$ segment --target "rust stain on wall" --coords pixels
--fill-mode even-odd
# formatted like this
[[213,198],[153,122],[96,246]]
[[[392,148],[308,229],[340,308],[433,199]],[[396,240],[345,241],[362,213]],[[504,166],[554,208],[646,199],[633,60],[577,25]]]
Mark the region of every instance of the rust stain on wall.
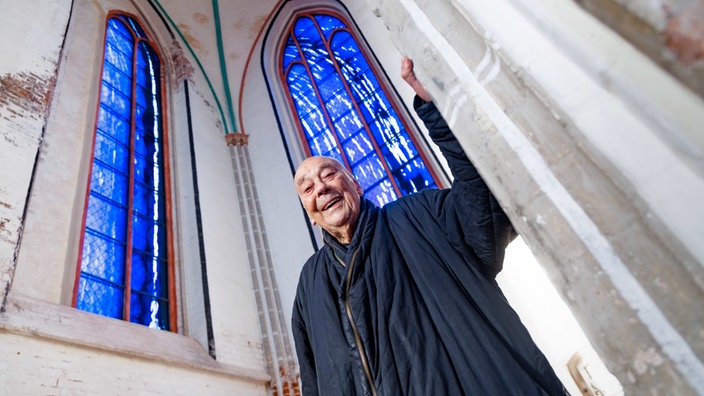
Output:
[[186,80],[192,81],[192,77],[194,72],[194,68],[189,61],[185,55],[178,41],[174,40],[171,45],[170,49],[171,59],[173,66],[174,73],[176,77],[175,81],[178,84],[185,79]]
[[697,2],[678,11],[674,16],[672,10],[665,9],[665,11],[670,17],[664,32],[665,44],[668,50],[672,52],[679,61],[689,66],[699,62],[704,61],[704,1],[697,1]]
[[202,13],[198,12],[197,12],[193,14],[193,18],[196,23],[201,24],[206,24],[210,22],[210,18],[206,15]]
[[264,15],[257,18],[252,25],[248,33],[248,37],[253,39],[257,37],[264,27],[265,24],[267,20],[268,16]]
[[40,119],[43,115],[48,107],[51,96],[51,91],[54,76],[47,78],[41,77],[34,73],[24,72],[16,74],[7,74],[0,76],[0,108],[4,118],[8,119],[12,116],[18,116],[27,112],[39,115]]
[[186,40],[189,44],[192,49],[198,53],[203,56],[207,56],[208,52],[202,47],[202,43],[194,36],[189,25],[182,23],[178,24],[178,28],[181,32]]

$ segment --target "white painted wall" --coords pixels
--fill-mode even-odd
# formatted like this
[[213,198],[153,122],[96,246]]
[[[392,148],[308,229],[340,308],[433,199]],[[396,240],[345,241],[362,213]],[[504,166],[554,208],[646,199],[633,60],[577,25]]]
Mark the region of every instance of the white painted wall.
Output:
[[[57,85],[46,85],[49,116],[45,121],[42,107],[21,112],[2,106],[0,126],[18,114],[31,121],[3,134],[7,137],[33,131],[34,146],[0,145],[1,153],[8,153],[24,175],[13,185],[4,177],[13,167],[3,167],[3,190],[12,193],[7,200],[19,222],[41,133],[44,139],[37,161],[13,284],[0,313],[1,354],[18,358],[3,361],[2,388],[14,394],[32,394],[55,391],[73,394],[228,394],[265,395],[268,382],[247,255],[224,126],[207,81],[202,73],[189,74],[190,107],[186,105],[183,81],[175,79],[172,39],[163,22],[148,4],[106,0],[77,2],[66,2],[37,10],[20,1],[3,11],[3,18],[9,18],[3,29],[31,20],[42,27],[15,35],[23,50],[18,59],[30,54],[34,59],[7,74],[35,73],[39,84],[40,70]],[[178,333],[160,331],[75,310],[71,306],[86,189],[102,60],[106,16],[110,10],[124,11],[136,16],[157,44],[166,78],[167,128],[170,157],[178,299]],[[194,193],[187,120],[189,110],[192,122],[210,300],[216,360],[208,355],[195,211]],[[2,274],[13,275],[12,243],[2,250]],[[70,12],[71,18],[59,64],[59,54]],[[5,56],[0,68],[7,68],[15,60]],[[45,43],[46,49],[35,51],[38,42]],[[197,63],[186,53],[189,63]]]

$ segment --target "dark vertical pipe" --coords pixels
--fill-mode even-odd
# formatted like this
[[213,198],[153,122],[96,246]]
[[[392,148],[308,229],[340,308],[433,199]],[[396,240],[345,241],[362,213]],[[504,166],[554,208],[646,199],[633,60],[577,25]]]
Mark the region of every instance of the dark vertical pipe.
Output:
[[207,271],[202,223],[196,162],[196,157],[194,145],[192,121],[188,81],[184,80],[184,88],[186,103],[186,110],[188,130],[189,145],[194,194],[194,201],[196,216],[196,225],[197,229],[201,269],[202,284],[204,296],[204,307],[207,331],[208,343],[208,350],[211,357],[216,358],[215,345],[212,322],[209,289]]

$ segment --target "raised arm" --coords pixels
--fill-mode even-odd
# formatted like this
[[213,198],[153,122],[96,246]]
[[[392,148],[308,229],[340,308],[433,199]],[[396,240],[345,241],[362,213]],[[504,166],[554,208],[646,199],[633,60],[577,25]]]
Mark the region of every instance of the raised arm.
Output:
[[443,210],[446,220],[448,237],[456,245],[474,252],[480,262],[480,269],[487,277],[494,278],[502,268],[505,248],[516,235],[511,223],[457,140],[442,116],[431,100],[430,96],[415,75],[412,61],[405,57],[402,61],[401,76],[415,90],[414,108],[426,127],[433,142],[437,144],[447,161],[454,178],[452,188]]

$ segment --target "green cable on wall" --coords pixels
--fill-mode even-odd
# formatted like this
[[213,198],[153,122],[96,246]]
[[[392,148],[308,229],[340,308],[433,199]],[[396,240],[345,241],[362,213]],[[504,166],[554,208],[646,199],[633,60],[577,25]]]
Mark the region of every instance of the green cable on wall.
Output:
[[228,106],[228,110],[233,131],[233,133],[237,131],[233,108],[233,106],[230,89],[224,52],[221,28],[218,0],[212,0],[215,27],[216,29],[216,35],[218,50],[221,72]]
[[[158,7],[161,13],[165,16],[169,23],[179,36],[196,62],[205,79],[212,94],[224,125],[226,135],[230,132],[229,126],[216,92],[202,64],[192,48],[181,31],[166,11],[158,0],[153,0]],[[217,33],[218,49],[220,56],[221,70],[223,74],[223,79],[229,107],[229,111],[231,123],[234,132],[236,132],[234,117],[229,89],[229,85],[224,67],[224,59],[220,29],[219,15],[215,20]],[[214,10],[217,7],[216,0],[213,0]]]

